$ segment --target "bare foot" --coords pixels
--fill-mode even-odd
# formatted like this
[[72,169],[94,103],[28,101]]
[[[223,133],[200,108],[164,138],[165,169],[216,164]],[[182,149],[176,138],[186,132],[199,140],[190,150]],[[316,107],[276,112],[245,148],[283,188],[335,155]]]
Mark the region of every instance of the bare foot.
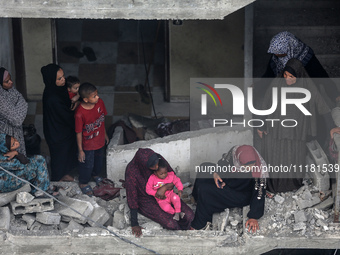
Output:
[[74,177],[71,177],[73,176],[66,174],[68,175],[63,176],[60,180],[60,182],[73,182],[74,181]]

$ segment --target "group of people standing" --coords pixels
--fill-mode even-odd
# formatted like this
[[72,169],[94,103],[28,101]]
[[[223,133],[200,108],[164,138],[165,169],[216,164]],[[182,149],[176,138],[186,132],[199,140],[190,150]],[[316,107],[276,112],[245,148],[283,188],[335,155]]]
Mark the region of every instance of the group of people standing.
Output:
[[[128,204],[130,208],[132,233],[137,237],[143,234],[137,218],[138,212],[160,224],[165,228],[175,230],[206,229],[212,220],[213,214],[228,208],[250,205],[246,227],[253,232],[259,229],[258,219],[263,215],[266,194],[267,190],[274,192],[283,192],[295,190],[302,185],[302,177],[281,173],[271,177],[263,169],[268,165],[305,165],[306,151],[306,142],[311,139],[317,139],[322,142],[334,125],[330,116],[330,108],[340,97],[334,83],[329,80],[325,83],[314,83],[311,77],[328,78],[327,74],[317,59],[312,49],[286,30],[273,37],[268,52],[272,55],[266,71],[263,77],[273,77],[271,84],[266,82],[254,84],[254,93],[258,106],[265,110],[271,107],[272,87],[282,88],[292,86],[307,89],[311,94],[311,98],[304,106],[313,115],[307,116],[294,106],[288,106],[286,118],[298,120],[298,127],[289,128],[278,125],[264,127],[257,130],[261,140],[260,152],[250,145],[236,145],[223,155],[218,164],[232,166],[237,170],[227,177],[216,173],[212,176],[197,176],[192,193],[197,205],[195,213],[180,199],[183,188],[181,181],[175,174],[169,163],[160,155],[150,149],[139,149],[126,168],[125,183]],[[63,70],[59,65],[50,64],[41,68],[45,89],[43,95],[43,119],[44,135],[50,151],[51,159],[51,181],[73,181],[70,171],[79,164],[80,173],[79,182],[83,193],[90,195],[92,191],[87,183],[93,176],[97,184],[102,180],[99,176],[102,164],[97,160],[103,156],[103,148],[108,140],[104,126],[105,106],[93,85],[87,83],[80,85],[79,94],[82,101],[75,110],[76,93],[68,91]],[[0,122],[0,137],[1,165],[21,175],[46,190],[49,182],[45,160],[40,157],[26,159],[22,127],[27,111],[27,103],[19,92],[13,88],[11,77],[7,70],[0,68],[0,105],[1,109]],[[5,173],[0,172],[0,189],[3,193],[14,189]],[[280,119],[281,110],[279,106],[276,111],[265,118]],[[319,91],[322,86],[332,102],[327,101]],[[291,98],[299,98],[300,94],[290,94]],[[172,191],[175,185],[178,190],[178,196]],[[14,164],[5,164],[9,159]],[[205,161],[204,165],[215,165]],[[250,170],[242,173],[241,168]],[[320,117],[324,118],[320,126]]]

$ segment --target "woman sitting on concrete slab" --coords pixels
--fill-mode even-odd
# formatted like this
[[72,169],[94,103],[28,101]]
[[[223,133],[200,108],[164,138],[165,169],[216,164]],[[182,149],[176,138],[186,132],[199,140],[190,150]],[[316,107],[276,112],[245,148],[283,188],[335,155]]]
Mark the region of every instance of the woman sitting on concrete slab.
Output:
[[[173,219],[173,215],[162,210],[154,197],[146,193],[146,185],[151,174],[153,174],[153,170],[158,169],[158,162],[159,158],[165,159],[160,155],[149,149],[139,149],[132,160],[127,166],[125,174],[125,184],[127,199],[131,214],[131,221],[132,233],[137,237],[142,235],[141,227],[138,225],[137,212],[138,212],[163,226],[164,228],[172,230],[189,230],[194,214],[190,208],[181,200],[181,206],[182,210],[185,214],[183,218],[178,221]],[[165,199],[165,191],[173,189],[174,185],[173,183],[168,183],[157,190],[156,197],[160,199]],[[173,170],[167,161],[166,161],[168,172],[173,172]]]
[[[47,191],[50,185],[47,167],[44,157],[40,155],[36,155],[27,159],[23,154],[16,152],[20,145],[17,139],[8,135],[4,134],[0,134],[0,193],[4,193],[13,191],[18,189],[22,187],[25,183],[15,177],[16,176],[21,178],[30,182],[34,185],[43,190],[43,191]],[[37,191],[34,187],[31,192],[33,195]],[[15,175],[13,176],[5,172],[3,169],[8,171]]]
[[[263,216],[266,190],[266,178],[268,178],[268,173],[264,170],[267,166],[265,162],[255,148],[249,145],[243,145],[241,146],[235,146],[227,153],[223,155],[222,159],[218,162],[218,166],[225,169],[230,169],[230,171],[221,171],[220,173],[214,172],[212,177],[210,173],[199,173],[196,179],[192,195],[197,202],[197,206],[194,219],[191,225],[195,230],[207,229],[211,223],[213,214],[221,212],[228,208],[242,207],[250,204],[250,210],[247,215],[249,219],[247,220],[246,225],[249,231],[255,232],[260,228],[257,220]],[[200,167],[211,167],[217,165],[212,163],[203,163]]]

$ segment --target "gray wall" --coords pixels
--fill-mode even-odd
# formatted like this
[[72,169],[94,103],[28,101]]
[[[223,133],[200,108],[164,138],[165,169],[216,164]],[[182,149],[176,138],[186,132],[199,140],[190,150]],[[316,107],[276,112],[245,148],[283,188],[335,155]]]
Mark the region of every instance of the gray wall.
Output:
[[244,53],[243,49],[244,39],[244,8],[229,15],[223,20],[202,21],[198,20],[184,20],[181,26],[170,24],[170,91],[171,101],[180,101],[189,99],[190,86],[190,78],[211,77],[244,77]]
[[12,42],[12,32],[11,19],[4,18],[0,18],[0,66],[6,68],[12,75],[13,80],[15,77],[14,63],[13,59]]

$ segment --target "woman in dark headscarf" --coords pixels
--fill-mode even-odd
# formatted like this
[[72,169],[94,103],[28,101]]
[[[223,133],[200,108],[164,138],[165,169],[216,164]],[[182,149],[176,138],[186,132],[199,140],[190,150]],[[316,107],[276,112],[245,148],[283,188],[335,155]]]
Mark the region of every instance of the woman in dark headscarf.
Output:
[[[279,33],[272,38],[268,51],[272,56],[267,67],[267,69],[263,77],[270,77],[274,78],[281,74],[286,64],[290,59],[294,58],[300,60],[306,71],[311,78],[329,78],[329,76],[316,57],[313,50],[294,35],[288,31],[284,31]],[[335,103],[337,97],[339,97],[339,93],[334,82],[329,80],[325,85],[321,79],[316,85],[320,92],[321,87],[324,87],[328,97]]]
[[[263,216],[264,210],[266,187],[266,179],[269,175],[266,171],[266,163],[254,147],[246,144],[241,146],[234,146],[228,153],[224,154],[222,158],[217,164],[222,168],[229,169],[228,171],[214,172],[213,179],[206,176],[203,172],[199,173],[196,179],[193,191],[193,195],[197,203],[195,217],[191,225],[195,229],[205,229],[212,221],[212,215],[223,211],[227,208],[242,207],[250,204],[250,210],[247,216],[249,218],[246,223],[246,227],[254,232],[260,228],[257,220]],[[213,167],[217,165],[212,163],[203,163],[201,167]]]
[[[137,216],[138,212],[163,226],[164,228],[174,230],[190,230],[190,224],[193,218],[193,211],[181,200],[181,206],[182,210],[185,214],[184,218],[177,221],[173,219],[173,215],[167,213],[161,209],[156,200],[155,197],[151,196],[146,193],[146,185],[150,176],[153,172],[152,170],[158,170],[158,162],[159,158],[165,159],[164,158],[150,149],[139,149],[132,160],[127,166],[125,174],[125,185],[127,196],[127,200],[131,213],[131,221],[132,233],[138,237],[142,234],[141,229],[138,223]],[[163,198],[166,190],[171,190],[174,186],[171,182],[159,188],[155,196],[159,198]],[[173,171],[167,161],[168,171]]]
[[70,109],[71,104],[65,84],[64,72],[60,66],[54,64],[50,64],[41,68],[41,71],[45,85],[45,88],[43,94],[43,125],[44,135],[49,148],[51,159],[51,181],[72,181],[73,177],[69,175],[72,169],[76,167],[77,163],[77,151],[74,112]]
[[[311,94],[311,99],[303,105],[312,115],[306,115],[298,108],[294,105],[288,104],[286,108],[286,115],[281,117],[281,106],[279,103],[275,112],[265,118],[268,119],[291,119],[296,120],[298,124],[294,127],[285,127],[278,122],[273,125],[271,124],[257,131],[262,139],[262,154],[267,163],[273,166],[285,166],[293,168],[295,167],[298,173],[293,171],[285,172],[270,173],[270,179],[268,182],[268,190],[272,192],[280,192],[291,191],[298,188],[302,185],[302,178],[304,174],[300,172],[299,165],[304,169],[307,150],[306,146],[306,142],[317,135],[317,113],[324,117],[324,122],[329,133],[333,125],[329,108],[311,80],[301,62],[297,59],[290,59],[287,63],[280,77],[275,79],[269,88],[265,96],[263,104],[263,109],[270,109],[272,100],[272,88],[276,87],[280,92],[282,88],[290,86],[304,88],[308,90]],[[301,98],[301,93],[289,93],[289,99]]]
[[13,82],[9,73],[5,68],[1,67],[0,70],[0,129],[0,133],[4,133],[14,137],[19,141],[20,145],[17,151],[25,155],[26,155],[25,145],[22,124],[26,117],[27,113],[28,105],[21,93],[16,90],[13,86]]

